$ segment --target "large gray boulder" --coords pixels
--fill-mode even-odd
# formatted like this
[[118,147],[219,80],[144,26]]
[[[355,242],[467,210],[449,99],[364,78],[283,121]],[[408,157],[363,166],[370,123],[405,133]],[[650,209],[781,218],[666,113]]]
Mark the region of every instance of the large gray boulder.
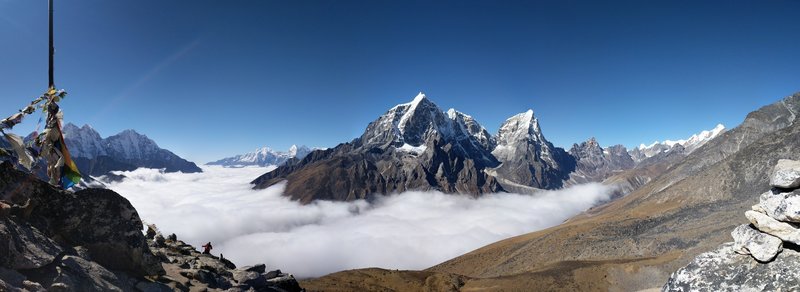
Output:
[[110,269],[117,270],[123,270],[138,276],[164,274],[158,259],[151,252],[142,233],[143,224],[136,211],[127,199],[110,190],[104,189],[87,189],[71,194],[52,195],[50,200],[38,200],[30,216],[32,224],[49,236],[64,245],[85,247],[93,260]]
[[[29,174],[15,170],[10,163],[1,163],[0,168],[0,199],[18,205],[30,206],[12,217],[15,222],[24,222],[31,226],[23,228],[31,236],[27,237],[43,243],[38,246],[43,249],[48,241],[41,239],[47,237],[62,247],[80,246],[86,249],[91,259],[109,269],[123,271],[136,276],[159,275],[164,273],[159,261],[151,252],[142,233],[143,224],[137,212],[127,199],[110,190],[104,189],[88,189],[73,193],[61,191]],[[37,230],[43,237],[37,237]],[[43,263],[36,263],[37,268]]]
[[783,245],[780,239],[772,235],[766,234],[754,229],[750,225],[744,224],[734,229],[731,235],[734,239],[736,252],[742,254],[750,254],[759,261],[766,262],[772,260],[782,249]]
[[800,187],[800,161],[785,159],[780,159],[774,168],[770,179],[770,183],[773,187],[790,189]]
[[776,220],[763,213],[750,210],[745,212],[745,215],[756,228],[761,231],[777,237],[784,241],[786,241],[800,245],[800,229],[797,225]]
[[777,220],[787,222],[796,222],[800,223],[800,190],[797,190],[786,192],[776,188],[766,192],[761,195],[759,205],[760,209],[764,211],[769,216]]
[[673,273],[667,282],[663,287],[663,291],[797,291],[800,287],[800,253],[794,250],[786,249],[782,252],[772,261],[768,263],[760,263],[748,255],[737,254],[735,243],[725,243],[713,251],[701,254],[686,266]]

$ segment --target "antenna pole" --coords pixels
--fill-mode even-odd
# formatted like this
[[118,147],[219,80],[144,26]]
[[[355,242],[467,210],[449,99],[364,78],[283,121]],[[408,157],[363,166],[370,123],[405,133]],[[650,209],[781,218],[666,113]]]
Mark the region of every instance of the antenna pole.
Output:
[[55,51],[54,47],[53,26],[53,0],[48,0],[49,16],[49,88],[55,88],[54,79],[54,55]]

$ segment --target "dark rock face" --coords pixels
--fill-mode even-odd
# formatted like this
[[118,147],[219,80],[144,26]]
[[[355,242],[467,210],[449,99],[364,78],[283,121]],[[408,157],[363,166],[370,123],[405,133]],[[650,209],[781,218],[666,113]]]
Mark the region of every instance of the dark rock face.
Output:
[[142,167],[163,169],[167,172],[178,172],[193,173],[202,171],[197,165],[184,159],[165,149],[160,148],[153,140],[132,130],[126,130],[118,134],[102,139],[94,129],[87,125],[80,128],[68,122],[63,128],[65,140],[76,163],[82,173],[94,176],[99,176],[107,174],[111,171],[126,171]]
[[612,175],[634,167],[635,163],[624,146],[620,145],[611,146],[605,149],[601,147],[594,137],[588,140],[588,141],[573,145],[569,152],[576,160],[576,170],[570,174],[570,178],[568,184],[579,184],[583,183],[601,181]]
[[6,267],[12,269],[30,269],[39,268],[52,262],[63,250],[54,242],[36,229],[29,226],[25,226],[26,222],[18,223],[7,218],[0,218],[0,250],[0,254],[4,255],[0,260],[0,266]]

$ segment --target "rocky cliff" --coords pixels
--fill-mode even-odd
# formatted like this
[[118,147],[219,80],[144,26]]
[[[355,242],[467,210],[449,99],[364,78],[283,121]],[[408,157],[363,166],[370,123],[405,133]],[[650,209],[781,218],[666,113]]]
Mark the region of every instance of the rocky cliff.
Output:
[[133,206],[124,198],[108,189],[87,189],[72,193],[61,191],[29,174],[15,170],[11,163],[5,162],[0,165],[0,291],[186,291],[204,289],[220,291],[231,288],[241,291],[253,288],[257,291],[301,291],[292,276],[275,271],[270,274],[258,267],[238,269],[229,261],[208,255],[201,255],[192,247],[181,242],[173,235],[166,238],[154,232],[148,239],[142,232],[143,224]]

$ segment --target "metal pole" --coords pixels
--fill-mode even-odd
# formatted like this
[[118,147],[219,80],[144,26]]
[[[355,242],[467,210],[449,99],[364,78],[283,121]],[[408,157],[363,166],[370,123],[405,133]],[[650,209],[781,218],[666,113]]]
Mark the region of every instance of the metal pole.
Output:
[[49,10],[49,88],[55,88],[54,79],[54,55],[55,51],[54,47],[53,26],[53,0],[48,0],[49,6],[48,4]]

